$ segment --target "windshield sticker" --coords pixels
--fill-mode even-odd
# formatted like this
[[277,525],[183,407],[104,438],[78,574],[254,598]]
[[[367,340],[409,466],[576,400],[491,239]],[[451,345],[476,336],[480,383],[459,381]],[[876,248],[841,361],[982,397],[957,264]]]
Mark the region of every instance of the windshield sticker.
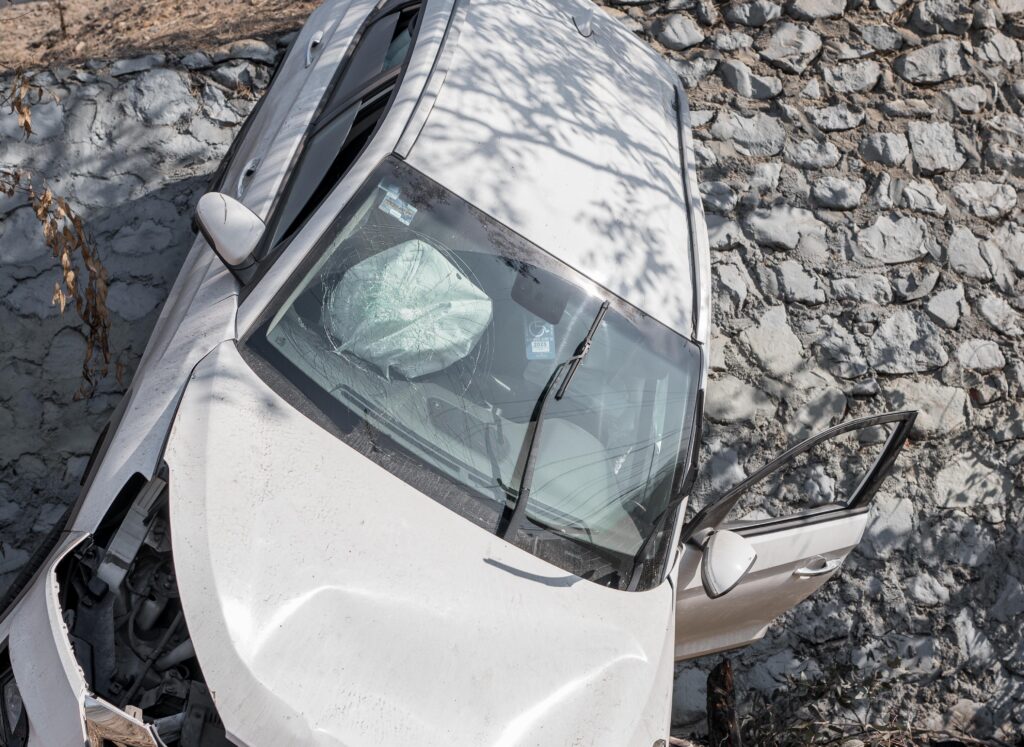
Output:
[[538,318],[526,319],[525,327],[526,349],[526,356],[528,360],[550,360],[555,358],[555,335],[553,325]]
[[400,196],[400,191],[394,187],[384,187],[385,191],[385,195],[381,201],[379,209],[395,218],[404,225],[408,226],[417,212],[417,209],[407,202],[403,201]]

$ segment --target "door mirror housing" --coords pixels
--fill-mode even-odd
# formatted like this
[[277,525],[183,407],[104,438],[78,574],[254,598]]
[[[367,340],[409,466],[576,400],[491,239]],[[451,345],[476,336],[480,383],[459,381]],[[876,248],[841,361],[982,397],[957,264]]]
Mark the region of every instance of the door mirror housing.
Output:
[[703,545],[703,555],[701,561],[701,574],[703,586],[708,596],[713,599],[720,597],[732,590],[752,567],[757,557],[757,553],[750,541],[735,532],[723,530],[713,532]]
[[263,234],[266,225],[261,219],[238,200],[219,192],[213,192],[202,195],[196,209],[196,220],[199,230],[209,245],[229,269],[233,271],[243,270],[255,264],[253,253]]

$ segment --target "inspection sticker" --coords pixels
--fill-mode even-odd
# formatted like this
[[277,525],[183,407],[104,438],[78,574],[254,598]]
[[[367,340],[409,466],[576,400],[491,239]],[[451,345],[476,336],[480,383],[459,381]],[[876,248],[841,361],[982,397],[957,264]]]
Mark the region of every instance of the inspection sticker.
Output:
[[526,349],[526,356],[528,360],[549,360],[555,358],[555,336],[553,326],[545,321],[535,318],[526,320],[525,327]]
[[399,189],[395,187],[384,187],[385,195],[381,201],[379,207],[380,210],[392,216],[398,220],[404,225],[408,226],[411,222],[417,211],[413,206],[401,199]]

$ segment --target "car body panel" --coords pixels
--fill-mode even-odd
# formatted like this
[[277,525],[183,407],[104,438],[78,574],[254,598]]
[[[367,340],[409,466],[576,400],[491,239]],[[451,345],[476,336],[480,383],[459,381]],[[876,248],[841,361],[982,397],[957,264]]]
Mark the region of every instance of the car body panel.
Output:
[[685,544],[677,573],[676,627],[674,656],[676,660],[685,660],[748,644],[762,637],[773,620],[807,598],[838,571],[818,576],[801,576],[794,572],[814,559],[844,560],[861,539],[867,522],[867,511],[856,514],[840,516],[831,521],[767,533],[749,538],[757,551],[757,560],[735,589],[718,599],[709,599],[702,584],[700,568],[703,552],[697,547]]
[[66,536],[51,555],[53,559],[19,603],[17,616],[10,619],[9,642],[12,666],[21,695],[29,716],[29,746],[34,747],[72,747],[84,744],[86,736],[83,715],[81,710],[87,687],[68,640],[58,600],[58,588],[52,567],[87,535],[83,533],[71,533]]
[[173,542],[179,586],[194,645],[228,731],[245,744],[372,745],[414,741],[419,745],[648,745],[667,731],[672,670],[663,671],[663,652],[671,646],[673,590],[667,581],[648,593],[622,592],[580,579],[484,531],[377,466],[290,406],[250,370],[233,344],[225,342],[198,367],[184,397],[165,453],[170,472]]
[[[452,63],[433,108],[408,157],[409,163],[486,213],[665,324],[688,336],[692,335],[693,278],[677,121],[677,75],[650,49],[586,0],[569,0],[556,4],[532,0],[510,3],[493,0],[474,0],[469,6]],[[591,37],[584,37],[573,23],[593,14]]]

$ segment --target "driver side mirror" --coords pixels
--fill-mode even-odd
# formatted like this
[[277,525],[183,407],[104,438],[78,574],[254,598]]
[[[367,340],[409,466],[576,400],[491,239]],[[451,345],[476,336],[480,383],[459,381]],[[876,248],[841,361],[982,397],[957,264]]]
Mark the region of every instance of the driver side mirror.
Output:
[[243,270],[254,264],[253,253],[265,229],[265,225],[259,217],[240,202],[229,196],[218,192],[212,192],[203,195],[198,202],[196,210],[196,220],[199,230],[207,242],[222,261],[232,271]]
[[709,598],[714,599],[724,595],[734,588],[752,567],[757,558],[757,553],[753,546],[746,538],[732,531],[722,530],[713,532],[703,545],[703,555],[701,561],[701,574],[703,586]]

